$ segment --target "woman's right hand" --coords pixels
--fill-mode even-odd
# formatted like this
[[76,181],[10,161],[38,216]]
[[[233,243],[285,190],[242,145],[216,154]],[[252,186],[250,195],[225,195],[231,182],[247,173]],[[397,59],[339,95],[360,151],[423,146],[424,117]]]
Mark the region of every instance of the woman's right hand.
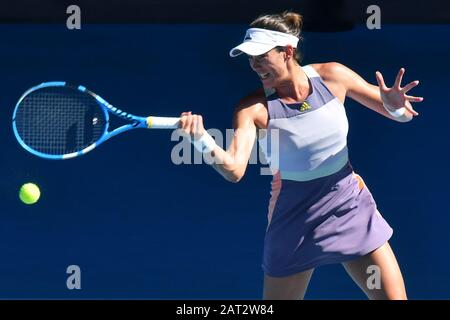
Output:
[[179,127],[184,135],[189,137],[193,140],[197,140],[198,139],[204,134],[205,130],[203,123],[203,119],[201,115],[193,114],[190,110],[189,112],[185,112],[181,113],[180,118],[180,127]]

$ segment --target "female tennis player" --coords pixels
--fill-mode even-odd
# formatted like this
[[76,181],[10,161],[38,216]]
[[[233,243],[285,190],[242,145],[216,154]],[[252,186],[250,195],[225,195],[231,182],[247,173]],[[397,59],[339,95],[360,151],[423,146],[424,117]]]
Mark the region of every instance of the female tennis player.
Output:
[[[204,129],[202,117],[186,111],[181,116],[181,126],[183,133],[189,136],[198,149],[211,155],[215,161],[214,167],[225,179],[237,183],[244,175],[258,129],[267,129],[267,140],[276,129],[279,139],[279,161],[274,169],[262,266],[265,273],[263,299],[303,299],[314,268],[324,264],[341,263],[351,277],[370,299],[406,299],[407,295],[399,266],[388,242],[393,231],[379,212],[371,193],[361,177],[354,172],[348,157],[347,142],[348,124],[343,101],[348,97],[394,121],[407,122],[419,114],[412,107],[411,102],[420,102],[424,98],[407,95],[408,91],[418,85],[419,81],[411,82],[402,88],[403,67],[398,73],[394,84],[391,88],[387,87],[380,72],[376,72],[377,86],[370,84],[349,68],[337,62],[321,63],[302,66],[298,47],[302,24],[302,16],[293,12],[286,12],[281,14],[265,15],[254,20],[247,31],[243,42],[230,51],[231,58],[246,53],[251,68],[260,77],[262,88],[242,99],[236,107],[233,126],[236,130],[231,145],[226,151],[219,147]],[[270,150],[265,150],[268,161],[275,156]],[[379,276],[379,287],[372,276]]]

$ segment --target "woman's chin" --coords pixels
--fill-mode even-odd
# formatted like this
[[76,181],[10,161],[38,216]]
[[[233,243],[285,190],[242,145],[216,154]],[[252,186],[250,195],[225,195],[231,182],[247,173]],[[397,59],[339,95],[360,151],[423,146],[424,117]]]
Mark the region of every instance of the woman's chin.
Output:
[[273,86],[274,83],[272,79],[268,78],[269,79],[261,79],[261,81],[264,87],[269,87]]

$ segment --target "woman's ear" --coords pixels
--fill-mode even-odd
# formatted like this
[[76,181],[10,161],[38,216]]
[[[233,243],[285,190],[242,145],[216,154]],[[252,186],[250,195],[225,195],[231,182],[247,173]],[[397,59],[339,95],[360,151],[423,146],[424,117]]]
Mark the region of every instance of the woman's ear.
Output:
[[284,50],[285,54],[285,59],[286,61],[292,58],[294,54],[294,50],[292,46],[291,45],[287,45]]

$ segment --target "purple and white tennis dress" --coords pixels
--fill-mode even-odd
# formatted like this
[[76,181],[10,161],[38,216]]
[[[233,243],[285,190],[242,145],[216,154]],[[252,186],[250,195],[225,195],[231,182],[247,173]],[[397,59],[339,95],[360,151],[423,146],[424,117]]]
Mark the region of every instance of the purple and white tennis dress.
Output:
[[[267,275],[277,277],[292,275],[321,265],[346,261],[362,256],[380,247],[392,236],[393,230],[379,213],[371,193],[360,176],[354,173],[348,158],[347,142],[348,124],[344,106],[328,89],[319,75],[310,65],[301,67],[309,79],[312,91],[304,103],[288,104],[282,102],[274,91],[266,90],[269,119],[267,132],[261,145],[270,145],[266,148],[262,148],[274,174],[272,183],[271,198],[269,203],[268,224],[265,238],[262,268]],[[276,132],[272,129],[276,129],[279,141],[277,155],[274,151],[274,143],[268,143]]]

